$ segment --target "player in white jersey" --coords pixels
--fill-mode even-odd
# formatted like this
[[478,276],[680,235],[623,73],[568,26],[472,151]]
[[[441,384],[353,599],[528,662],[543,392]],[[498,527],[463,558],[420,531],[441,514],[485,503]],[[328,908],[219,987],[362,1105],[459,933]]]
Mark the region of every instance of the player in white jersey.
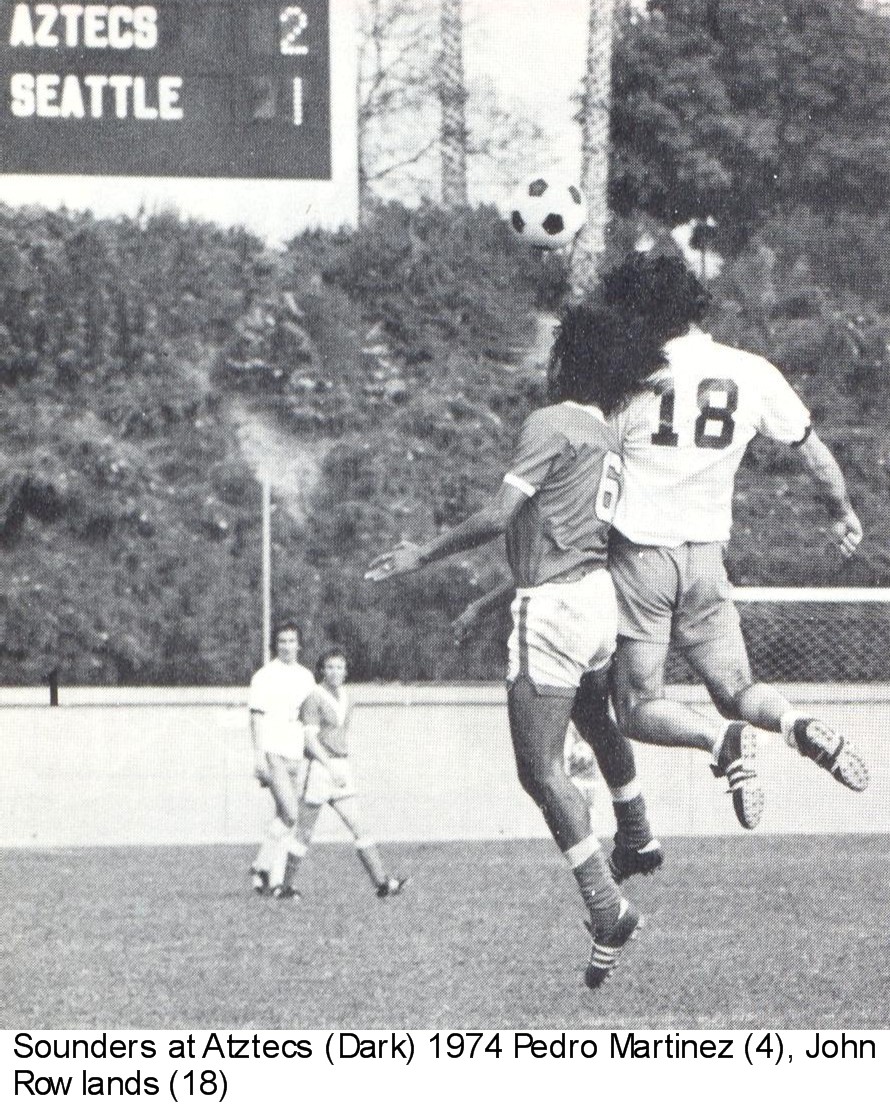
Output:
[[299,663],[300,631],[296,622],[287,619],[275,627],[273,642],[276,656],[255,673],[251,681],[249,693],[250,730],[254,753],[254,774],[262,786],[268,787],[275,804],[275,816],[267,830],[251,869],[254,887],[258,893],[270,892],[278,898],[287,892],[284,883],[285,868],[289,854],[301,855],[306,852],[296,828],[299,814],[299,797],[304,754],[304,729],[300,717],[301,706],[316,686],[312,672]]
[[[758,824],[764,803],[754,765],[756,736],[753,726],[783,734],[788,744],[857,792],[867,787],[867,768],[845,740],[825,724],[801,714],[772,687],[754,681],[723,561],[723,549],[730,536],[735,475],[749,441],[758,433],[794,448],[830,510],[840,554],[851,557],[863,535],[835,458],[812,429],[808,411],[777,368],[764,359],[718,343],[698,328],[708,303],[707,292],[679,260],[635,254],[603,278],[603,301],[663,344],[663,366],[652,376],[652,390],[634,398],[614,419],[624,466],[624,491],[615,517],[609,564],[619,597],[619,637],[614,672],[616,708],[621,729],[630,737],[658,744],[696,747],[712,753],[714,774],[727,777],[738,820],[748,829]],[[735,722],[715,725],[694,710],[664,697],[664,668],[670,643],[678,646],[723,715]]]

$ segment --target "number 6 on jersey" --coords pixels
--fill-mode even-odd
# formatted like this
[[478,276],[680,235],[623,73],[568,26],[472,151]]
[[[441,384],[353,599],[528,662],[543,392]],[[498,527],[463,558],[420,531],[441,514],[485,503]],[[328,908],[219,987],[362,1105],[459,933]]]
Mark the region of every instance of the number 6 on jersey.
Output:
[[611,524],[616,512],[621,491],[621,483],[622,461],[619,455],[609,450],[604,456],[602,474],[599,484],[595,507],[597,517],[602,521]]

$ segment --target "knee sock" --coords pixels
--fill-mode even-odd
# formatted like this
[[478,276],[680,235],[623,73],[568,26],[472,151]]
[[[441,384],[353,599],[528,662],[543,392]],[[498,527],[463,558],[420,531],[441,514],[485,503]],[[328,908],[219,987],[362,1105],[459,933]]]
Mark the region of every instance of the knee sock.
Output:
[[300,862],[307,852],[307,848],[295,829],[280,841],[273,865],[269,871],[269,883],[272,888],[282,885],[292,885]]
[[630,741],[621,734],[610,715],[606,691],[597,689],[595,678],[587,674],[582,680],[573,710],[573,722],[594,751],[601,774],[611,792],[617,824],[617,840],[632,848],[646,845],[653,837],[648,821],[645,802],[637,779],[634,753]]
[[616,841],[633,848],[645,846],[653,837],[647,814],[645,801],[638,783],[634,780],[630,784],[610,789],[617,823]]
[[288,826],[276,816],[268,826],[252,866],[253,871],[268,873],[275,859],[278,844],[288,832]]
[[589,910],[594,933],[599,935],[610,930],[617,920],[620,912],[621,895],[609,872],[604,854],[596,837],[592,834],[563,853],[572,869],[582,897]]

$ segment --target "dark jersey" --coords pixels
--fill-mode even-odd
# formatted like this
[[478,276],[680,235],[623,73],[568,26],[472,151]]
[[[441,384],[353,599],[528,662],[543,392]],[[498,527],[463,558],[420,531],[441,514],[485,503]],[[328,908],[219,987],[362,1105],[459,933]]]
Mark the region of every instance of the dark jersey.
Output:
[[323,747],[333,756],[346,757],[349,753],[347,735],[351,710],[351,706],[345,691],[341,689],[339,697],[335,697],[325,685],[318,685],[306,700],[301,710],[301,721],[308,726],[316,725],[319,729],[318,737]]
[[504,480],[530,497],[513,518],[507,533],[507,555],[517,587],[531,587],[551,581],[579,578],[584,572],[606,565],[608,536],[621,488],[621,460],[617,451],[618,436],[597,408],[568,401],[534,411],[524,422],[513,462]]

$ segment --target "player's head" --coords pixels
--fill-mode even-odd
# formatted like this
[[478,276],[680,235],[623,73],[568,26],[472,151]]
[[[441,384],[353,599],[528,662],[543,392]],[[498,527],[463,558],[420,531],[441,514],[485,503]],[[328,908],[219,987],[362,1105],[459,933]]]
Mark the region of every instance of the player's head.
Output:
[[273,628],[271,644],[273,652],[278,659],[286,663],[296,663],[302,642],[302,631],[296,620],[288,617],[277,623]]
[[333,687],[338,687],[344,683],[348,674],[348,659],[344,650],[338,646],[333,646],[323,652],[317,661],[315,675],[318,682],[327,684]]
[[624,316],[645,320],[652,332],[665,342],[686,332],[692,324],[697,324],[705,317],[710,301],[710,294],[680,258],[634,251],[619,264],[604,274],[602,281],[601,297],[604,304],[614,308]]
[[635,395],[647,389],[652,374],[666,363],[662,341],[656,339],[639,319],[627,319],[620,312],[601,303],[592,301],[571,306],[563,310],[551,352],[548,373],[548,399],[555,404],[568,400],[597,406],[608,416]]

